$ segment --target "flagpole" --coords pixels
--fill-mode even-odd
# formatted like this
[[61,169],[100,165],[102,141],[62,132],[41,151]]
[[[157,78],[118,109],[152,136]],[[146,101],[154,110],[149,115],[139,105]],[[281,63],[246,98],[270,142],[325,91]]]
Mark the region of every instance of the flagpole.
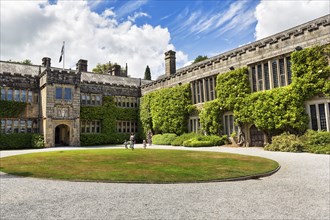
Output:
[[63,71],[65,67],[65,41],[63,41]]

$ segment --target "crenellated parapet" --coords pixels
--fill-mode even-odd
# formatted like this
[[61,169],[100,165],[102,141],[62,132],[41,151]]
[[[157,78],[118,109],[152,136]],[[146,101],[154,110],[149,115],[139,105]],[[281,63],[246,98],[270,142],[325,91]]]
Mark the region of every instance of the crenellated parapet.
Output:
[[166,75],[162,78],[145,85],[141,86],[142,94],[165,87],[169,87],[177,85],[179,83],[186,83],[203,78],[227,72],[234,68],[238,68],[275,57],[291,53],[296,50],[297,47],[304,48],[313,46],[330,44],[330,14],[298,26],[243,46],[237,48],[202,61],[177,70],[175,74],[170,75]]
[[39,75],[40,79],[40,87],[44,87],[45,85],[60,84],[67,84],[72,85],[79,86],[80,82],[81,76],[80,72],[72,71],[68,70],[64,70],[57,68],[50,68],[45,70]]
[[22,89],[37,90],[39,87],[39,80],[38,76],[24,75],[19,73],[15,73],[3,72],[4,73],[0,73],[0,86],[5,87],[9,87],[18,89]]

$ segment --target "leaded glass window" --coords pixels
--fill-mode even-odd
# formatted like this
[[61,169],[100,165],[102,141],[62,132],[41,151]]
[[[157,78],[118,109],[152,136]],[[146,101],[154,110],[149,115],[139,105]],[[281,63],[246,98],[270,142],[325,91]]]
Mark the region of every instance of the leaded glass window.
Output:
[[291,66],[291,59],[292,58],[288,57],[286,59],[287,68],[287,72],[288,84],[290,85],[292,81],[292,77]]
[[30,103],[32,103],[32,99],[33,95],[32,91],[28,91],[28,97],[27,101]]
[[258,78],[258,91],[262,91],[263,89],[263,81],[262,70],[262,66],[260,65],[257,66]]
[[67,100],[71,100],[72,98],[72,92],[71,88],[64,88],[64,99]]
[[318,105],[319,109],[320,123],[320,130],[325,130],[325,131],[327,130],[326,121],[325,106],[324,104],[320,104]]
[[20,100],[20,91],[18,90],[14,90],[14,101],[15,101],[19,102]]
[[277,65],[277,61],[275,60],[273,60],[272,65],[273,80],[273,84],[274,88],[277,88],[278,86],[278,76]]
[[268,64],[268,63],[264,63],[264,73],[265,85],[265,89],[268,90],[270,89],[269,73]]
[[286,85],[285,76],[284,63],[284,59],[279,59],[279,63],[280,77],[280,84],[281,86],[285,86]]
[[55,94],[56,99],[62,99],[62,87],[56,87],[56,96]]
[[22,90],[21,93],[21,100],[19,101],[23,102],[26,102],[26,90]]
[[252,87],[253,92],[257,91],[257,88],[256,75],[255,67],[253,65],[252,70],[252,81],[253,89]]
[[315,105],[310,105],[310,110],[311,122],[312,130],[318,130],[317,120],[317,116],[316,107]]
[[1,100],[6,100],[5,89],[6,88],[1,88]]

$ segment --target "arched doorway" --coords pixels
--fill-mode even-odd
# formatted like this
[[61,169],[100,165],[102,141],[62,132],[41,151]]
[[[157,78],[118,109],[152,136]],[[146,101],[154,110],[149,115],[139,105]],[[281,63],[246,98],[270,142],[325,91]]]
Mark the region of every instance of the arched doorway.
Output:
[[253,124],[250,128],[250,143],[251,141],[250,146],[252,146],[263,147],[264,145],[264,133],[262,131],[258,130],[256,126],[254,125]]
[[70,130],[69,126],[62,124],[57,126],[56,125],[55,132],[55,146],[65,146],[70,145]]

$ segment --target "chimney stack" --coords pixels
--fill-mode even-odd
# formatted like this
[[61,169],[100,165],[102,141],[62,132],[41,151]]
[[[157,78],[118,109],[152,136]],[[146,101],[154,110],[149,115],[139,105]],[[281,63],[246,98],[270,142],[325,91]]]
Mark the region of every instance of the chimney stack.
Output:
[[43,57],[42,60],[42,66],[47,68],[48,70],[51,66],[51,58],[47,57]]
[[87,65],[88,67],[87,62],[89,61],[81,59],[80,59],[76,65],[76,70],[80,72],[87,72]]
[[168,76],[172,75],[176,73],[176,58],[175,56],[176,52],[171,50],[170,50],[166,52],[165,53],[165,75]]

